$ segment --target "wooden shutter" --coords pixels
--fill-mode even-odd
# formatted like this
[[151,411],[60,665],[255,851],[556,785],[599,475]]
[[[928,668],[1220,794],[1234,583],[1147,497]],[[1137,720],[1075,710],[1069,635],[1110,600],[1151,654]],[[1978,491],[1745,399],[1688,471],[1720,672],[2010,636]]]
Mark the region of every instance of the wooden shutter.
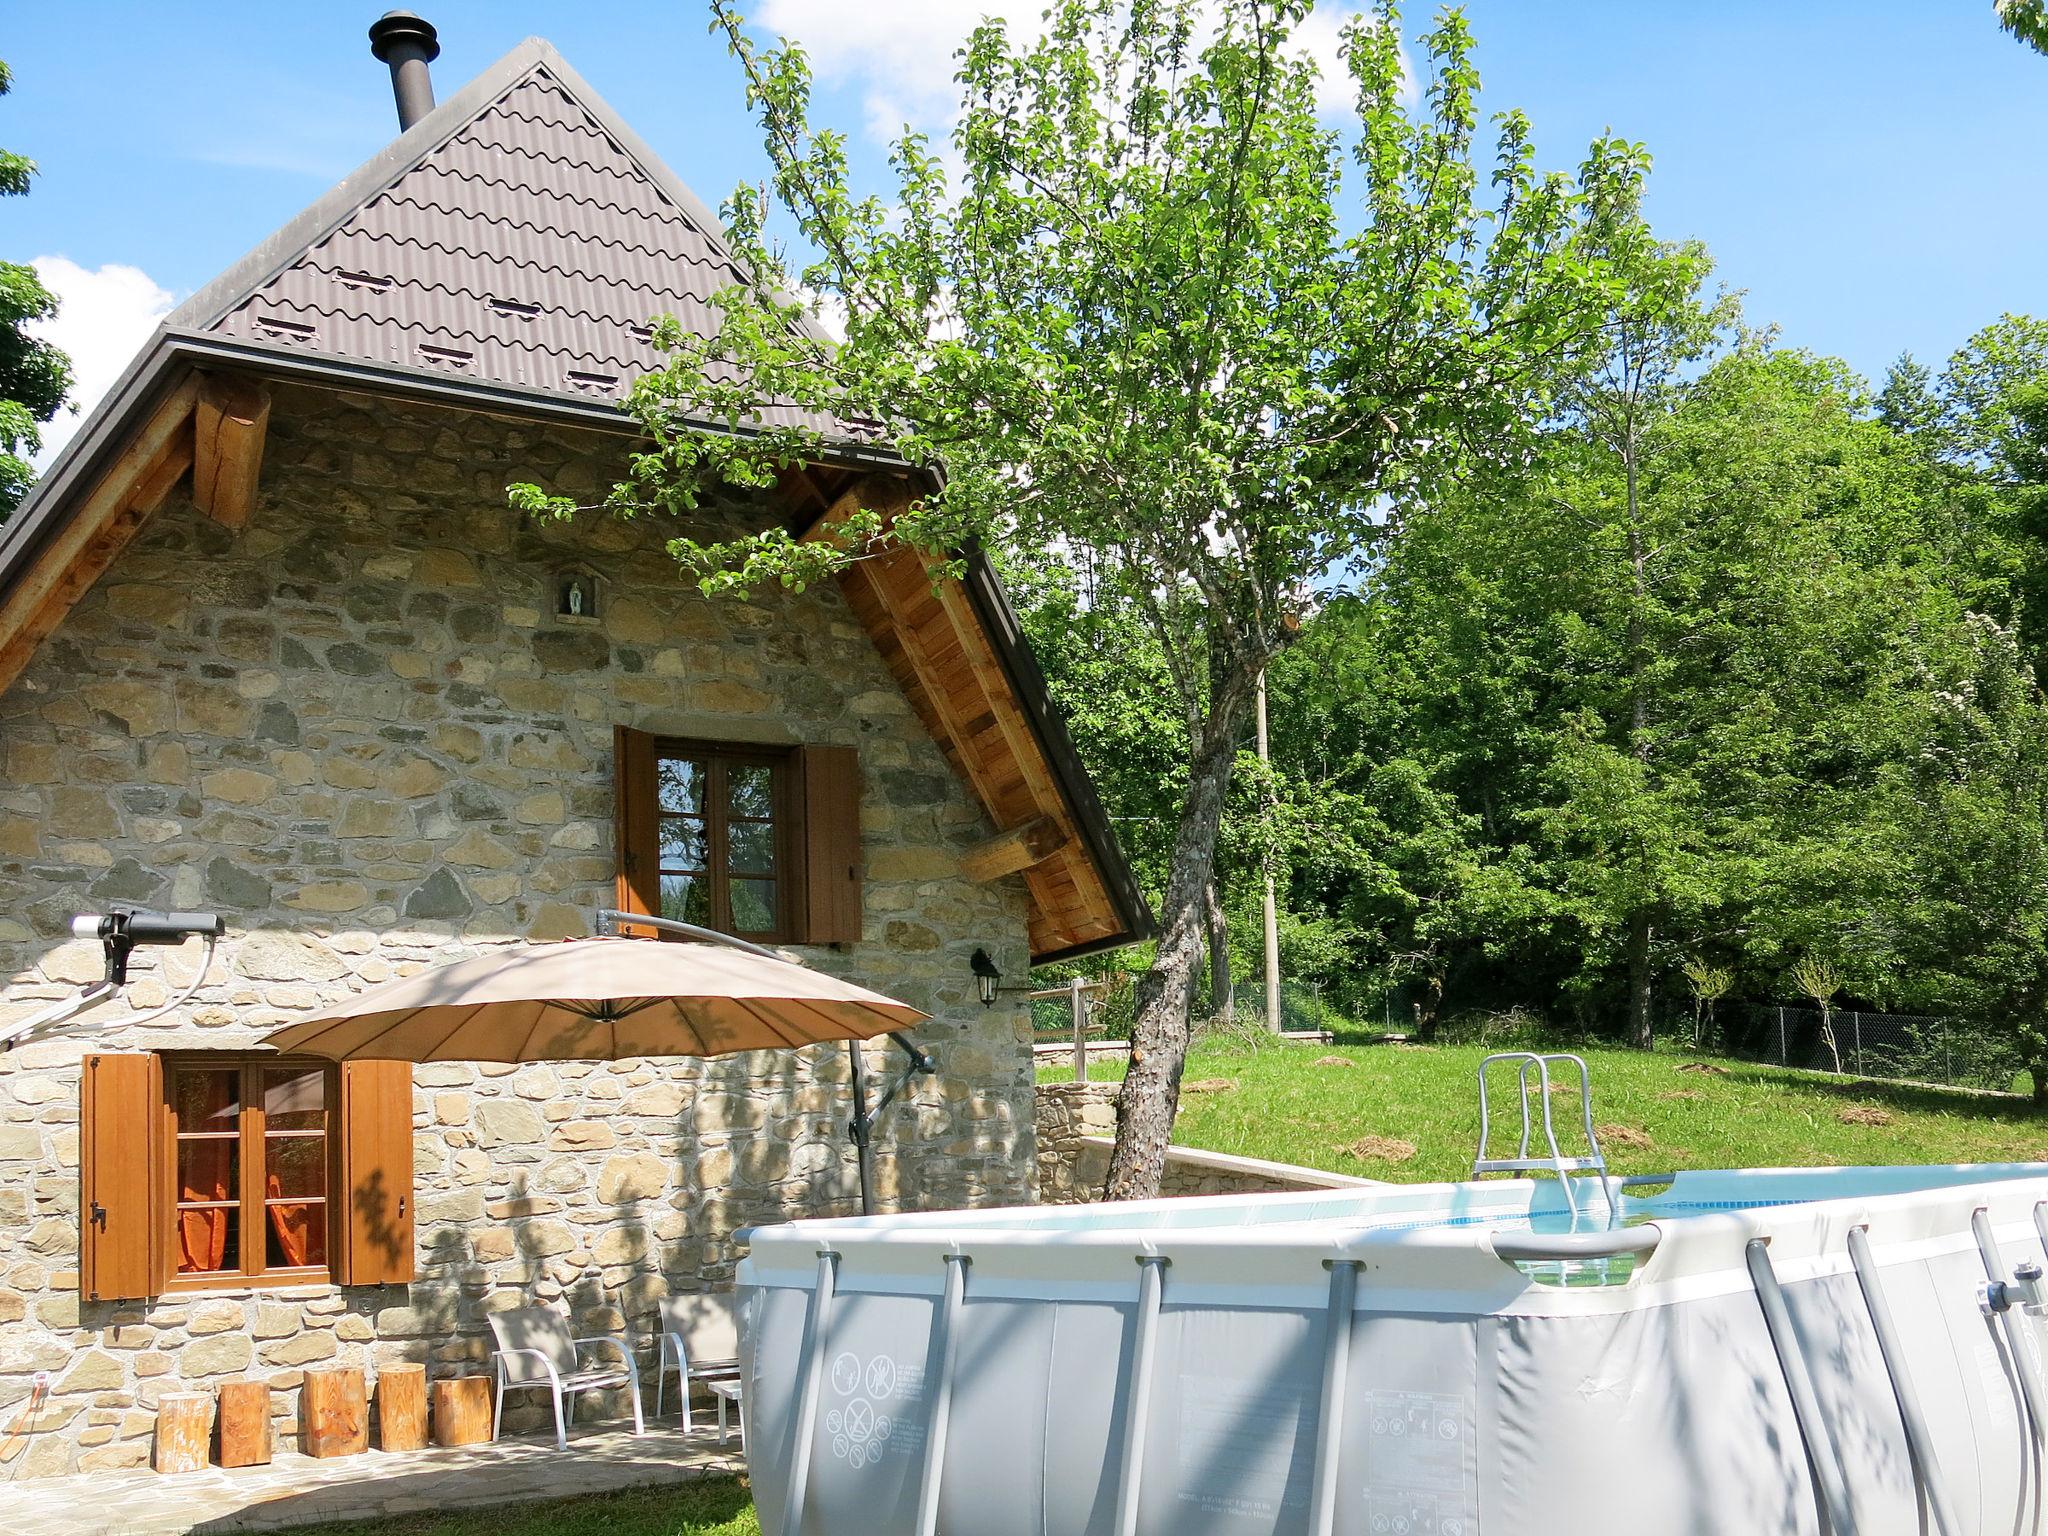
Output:
[[411,1063],[365,1059],[342,1063],[339,1075],[337,1182],[330,1208],[335,1279],[345,1285],[397,1284],[412,1281],[415,1270]]
[[163,1092],[160,1059],[150,1054],[93,1054],[83,1058],[80,1093],[80,1294],[92,1300],[124,1300],[151,1297],[163,1289],[162,1267],[168,1253],[167,1234],[157,1232],[157,1191],[158,1176],[167,1172],[161,1146]]
[[659,847],[655,738],[647,733],[616,725],[615,730],[615,834],[618,865],[615,902],[619,911],[656,915],[660,914]]
[[861,785],[857,751],[849,747],[806,746],[797,755],[802,798],[801,825],[804,851],[798,941],[806,943],[858,943],[862,936]]

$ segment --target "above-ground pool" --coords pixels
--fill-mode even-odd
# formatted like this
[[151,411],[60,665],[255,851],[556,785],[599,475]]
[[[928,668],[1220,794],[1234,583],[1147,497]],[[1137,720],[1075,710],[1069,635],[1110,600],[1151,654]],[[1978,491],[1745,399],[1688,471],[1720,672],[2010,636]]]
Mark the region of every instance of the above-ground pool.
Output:
[[2048,1165],[1693,1172],[1608,1185],[1580,1178],[1574,1214],[1553,1179],[802,1222],[754,1230],[743,1266],[745,1442],[763,1528],[773,1536],[1563,1536],[1567,1533],[2012,1536],[2041,1529],[2041,1421],[2048,1416],[2034,1278],[2048,1235]]

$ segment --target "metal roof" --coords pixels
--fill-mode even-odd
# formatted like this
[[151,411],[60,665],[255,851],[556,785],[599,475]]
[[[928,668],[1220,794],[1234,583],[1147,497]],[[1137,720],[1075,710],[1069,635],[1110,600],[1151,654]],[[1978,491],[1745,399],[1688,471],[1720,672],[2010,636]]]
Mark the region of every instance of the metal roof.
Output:
[[[314,353],[604,401],[621,400],[634,377],[659,365],[647,326],[657,315],[673,314],[687,331],[709,336],[718,324],[711,298],[740,275],[715,220],[546,43],[532,38],[506,56],[173,315],[167,326],[283,351]],[[871,440],[873,427],[772,404],[760,413],[764,425],[800,424],[841,440]]]

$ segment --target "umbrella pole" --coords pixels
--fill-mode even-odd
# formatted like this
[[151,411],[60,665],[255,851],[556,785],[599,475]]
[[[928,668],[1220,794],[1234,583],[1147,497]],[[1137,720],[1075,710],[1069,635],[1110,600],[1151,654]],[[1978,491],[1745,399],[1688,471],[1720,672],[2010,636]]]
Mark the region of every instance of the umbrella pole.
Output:
[[862,1215],[875,1215],[870,1117],[868,1112],[865,1063],[861,1040],[847,1040],[854,1105],[851,1135],[856,1149]]

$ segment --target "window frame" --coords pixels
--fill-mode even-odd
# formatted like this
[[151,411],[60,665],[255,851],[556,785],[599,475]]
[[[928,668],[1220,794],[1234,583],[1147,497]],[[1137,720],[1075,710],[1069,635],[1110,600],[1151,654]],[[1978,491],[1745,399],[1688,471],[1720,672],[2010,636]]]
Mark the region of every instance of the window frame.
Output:
[[[703,822],[707,881],[710,889],[711,920],[700,925],[759,944],[797,943],[802,879],[802,805],[797,780],[798,748],[773,744],[658,736],[652,739],[653,771],[645,792],[651,798],[637,819],[649,830],[652,845],[651,888],[655,916],[661,916],[662,883],[666,872],[662,834],[663,820],[683,813],[666,812],[661,803],[660,772],[663,762],[696,759],[707,764]],[[770,770],[770,824],[773,829],[775,921],[767,930],[740,929],[732,921],[729,856],[731,821],[727,789],[729,771],[733,766],[766,767]]]
[[[153,1221],[166,1258],[162,1292],[199,1292],[332,1283],[336,1272],[337,1225],[335,1207],[345,1131],[340,1112],[340,1074],[336,1062],[271,1052],[161,1051],[162,1123],[160,1131],[164,1173]],[[238,1268],[186,1274],[178,1269],[180,1198],[178,1154],[179,1130],[176,1084],[181,1071],[231,1071],[238,1073],[237,1160]],[[263,1075],[279,1071],[319,1071],[323,1087],[324,1193],[316,1198],[297,1200],[283,1198],[273,1203],[322,1207],[324,1260],[314,1265],[270,1267],[255,1260],[268,1250],[268,1198],[264,1177],[268,1132],[262,1089]]]

